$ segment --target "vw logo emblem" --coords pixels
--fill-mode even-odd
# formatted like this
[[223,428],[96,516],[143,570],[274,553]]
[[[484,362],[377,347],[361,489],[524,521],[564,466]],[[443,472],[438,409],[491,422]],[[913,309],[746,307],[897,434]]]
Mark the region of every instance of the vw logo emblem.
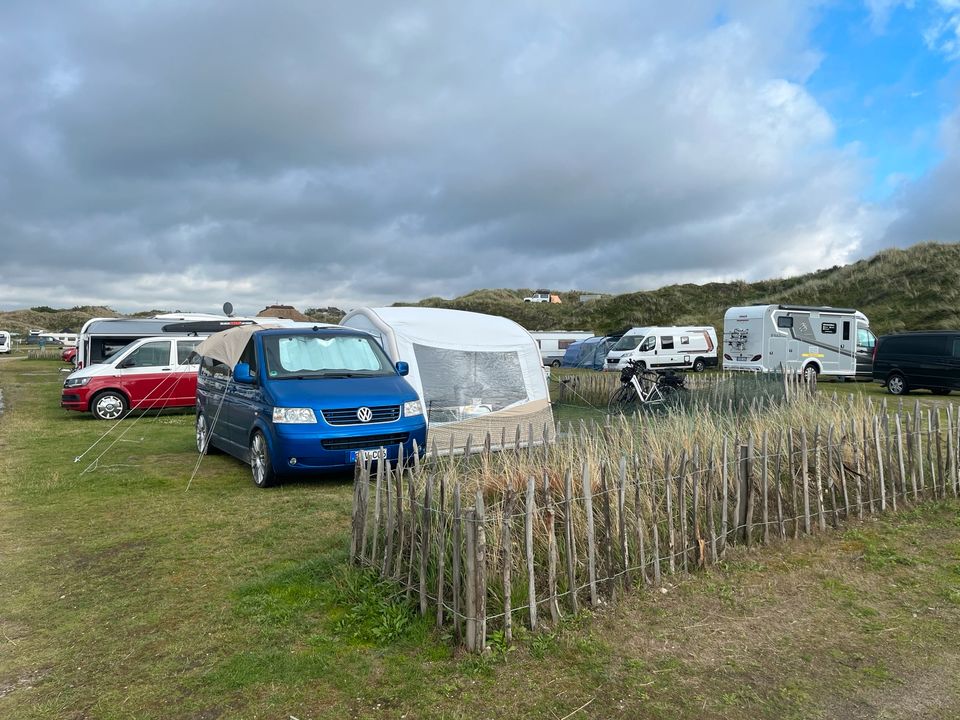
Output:
[[357,411],[357,416],[358,420],[364,423],[372,421],[373,414],[370,408],[366,407],[360,407]]

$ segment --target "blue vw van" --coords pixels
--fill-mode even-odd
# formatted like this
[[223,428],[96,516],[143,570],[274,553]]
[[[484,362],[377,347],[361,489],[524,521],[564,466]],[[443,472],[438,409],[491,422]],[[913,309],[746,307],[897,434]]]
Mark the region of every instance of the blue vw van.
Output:
[[353,468],[358,456],[396,461],[400,444],[406,458],[413,454],[415,442],[422,454],[426,439],[426,420],[417,394],[402,376],[408,373],[407,362],[392,363],[373,336],[354,329],[331,326],[264,328],[249,324],[213,335],[197,347],[200,363],[197,386],[196,440],[199,453],[221,450],[251,464],[253,480],[258,487],[268,487],[287,475]]

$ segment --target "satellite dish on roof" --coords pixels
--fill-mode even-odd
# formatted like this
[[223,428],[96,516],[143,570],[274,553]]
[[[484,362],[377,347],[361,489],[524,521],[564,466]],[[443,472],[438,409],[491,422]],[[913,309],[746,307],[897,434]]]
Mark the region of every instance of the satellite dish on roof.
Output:
[[232,316],[234,308],[231,302],[225,302],[222,307],[224,314],[228,316]]

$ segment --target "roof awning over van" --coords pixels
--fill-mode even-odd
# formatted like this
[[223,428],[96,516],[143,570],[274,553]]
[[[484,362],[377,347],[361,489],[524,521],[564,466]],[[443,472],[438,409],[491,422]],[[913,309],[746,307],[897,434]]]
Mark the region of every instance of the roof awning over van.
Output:
[[212,358],[233,368],[239,360],[250,338],[255,332],[265,329],[289,329],[298,327],[329,328],[336,328],[340,326],[324,323],[311,323],[285,322],[281,319],[275,319],[265,318],[263,322],[257,322],[236,327],[211,335],[205,339],[197,346],[196,351],[199,355]]
[[256,332],[262,329],[284,327],[280,324],[266,322],[239,326],[214,334],[205,339],[197,346],[196,351],[199,355],[212,358],[233,368],[239,360],[251,336]]

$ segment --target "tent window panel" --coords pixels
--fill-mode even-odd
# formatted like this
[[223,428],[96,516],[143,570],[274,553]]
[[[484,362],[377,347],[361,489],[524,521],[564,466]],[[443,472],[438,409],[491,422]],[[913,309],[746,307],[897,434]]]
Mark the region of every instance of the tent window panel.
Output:
[[437,348],[414,343],[414,351],[428,412],[432,421],[438,422],[460,420],[465,408],[482,408],[491,412],[528,400],[519,353],[515,351],[471,351]]

